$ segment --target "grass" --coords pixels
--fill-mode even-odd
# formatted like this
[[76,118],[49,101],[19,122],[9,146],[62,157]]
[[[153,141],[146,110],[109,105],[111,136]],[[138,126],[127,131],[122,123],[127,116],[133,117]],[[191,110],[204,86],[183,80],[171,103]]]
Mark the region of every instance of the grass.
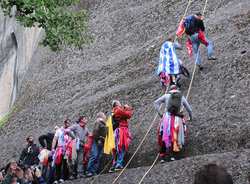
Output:
[[1,127],[1,126],[5,124],[7,122],[14,111],[15,110],[17,109],[17,106],[13,106],[10,111],[10,112],[7,113],[1,121],[0,124],[0,129]]

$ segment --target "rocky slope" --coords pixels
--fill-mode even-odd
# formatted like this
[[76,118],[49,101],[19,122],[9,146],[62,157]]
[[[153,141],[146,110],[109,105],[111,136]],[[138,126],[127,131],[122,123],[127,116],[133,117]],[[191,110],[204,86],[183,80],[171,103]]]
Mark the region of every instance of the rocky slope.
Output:
[[[107,0],[94,3],[83,3],[81,7],[88,8],[91,20],[89,28],[95,37],[95,43],[87,45],[83,51],[78,51],[72,48],[63,48],[60,52],[52,53],[46,48],[39,48],[23,81],[16,104],[22,104],[18,111],[14,112],[8,123],[0,129],[1,163],[5,163],[12,158],[18,158],[21,149],[25,144],[25,138],[32,133],[36,138],[41,134],[52,130],[54,125],[63,123],[64,119],[69,118],[75,121],[81,114],[86,114],[89,119],[88,127],[92,128],[96,112],[103,111],[111,112],[111,101],[118,98],[123,104],[127,103],[133,108],[133,116],[129,122],[133,138],[130,149],[126,157],[125,163],[136,149],[152,122],[156,113],[153,111],[134,132],[136,126],[149,111],[155,101],[162,92],[159,79],[154,73],[158,63],[158,58],[161,45],[170,37],[174,39],[177,25],[183,15],[187,4],[185,0],[177,1],[113,1]],[[249,97],[248,93],[249,85],[248,43],[249,3],[245,0],[221,0],[217,10],[213,11],[217,5],[217,1],[208,1],[204,19],[206,29],[205,34],[213,44],[215,54],[219,59],[215,61],[207,61],[205,47],[201,45],[201,54],[204,71],[196,71],[190,95],[188,100],[193,110],[195,120],[187,124],[188,130],[183,160],[162,165],[157,165],[146,179],[144,183],[192,183],[194,173],[204,164],[214,162],[226,168],[234,178],[235,183],[247,183],[248,160],[249,156]],[[130,169],[123,174],[119,182],[137,183],[157,155],[157,126],[160,118],[158,118],[139,152],[130,165]],[[186,55],[184,51],[178,53],[181,58],[185,55],[184,63],[191,73],[194,65],[194,58]],[[199,0],[192,3],[187,14],[203,10],[204,2]],[[97,183],[109,183],[115,179],[116,174],[107,174],[101,176]],[[182,77],[182,92],[186,95],[190,80]],[[183,36],[177,40],[185,46],[187,37]],[[76,180],[75,183],[89,183],[89,179]],[[105,155],[103,166],[110,157]],[[164,175],[163,169],[169,173]]]

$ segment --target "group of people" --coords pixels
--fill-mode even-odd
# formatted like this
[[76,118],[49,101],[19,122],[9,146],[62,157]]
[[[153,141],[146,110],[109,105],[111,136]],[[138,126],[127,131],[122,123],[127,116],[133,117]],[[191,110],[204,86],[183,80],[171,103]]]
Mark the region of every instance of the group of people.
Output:
[[[38,184],[55,183],[53,184],[62,183],[66,180],[71,180],[83,177],[89,177],[97,175],[100,163],[104,150],[105,141],[110,133],[113,133],[115,140],[115,146],[112,151],[114,158],[110,172],[115,172],[123,169],[123,161],[131,139],[128,127],[128,120],[131,116],[131,108],[127,105],[122,106],[120,102],[115,99],[112,104],[113,108],[112,115],[112,120],[118,123],[117,127],[111,132],[108,131],[109,127],[106,126],[106,115],[102,112],[97,113],[97,118],[93,124],[93,129],[92,133],[87,127],[87,116],[81,116],[76,123],[72,125],[70,119],[66,119],[61,127],[57,126],[54,127],[54,131],[40,136],[38,139],[42,148],[40,149],[34,142],[34,136],[27,136],[27,146],[22,150],[20,158],[18,162],[12,162],[0,170],[4,177],[0,183],[3,184],[8,184],[12,181],[17,181],[22,184],[27,183]],[[92,152],[90,157],[88,160],[88,152]],[[39,166],[39,162],[42,167],[41,169]]]
[[[190,117],[188,121],[192,120],[192,110],[184,96],[183,97],[179,89],[181,85],[180,80],[181,74],[189,78],[189,72],[185,67],[183,63],[178,57],[176,49],[182,49],[182,46],[177,42],[173,43],[171,39],[168,39],[162,46],[161,48],[158,67],[155,73],[161,77],[161,83],[165,92],[168,84],[170,87],[170,91],[155,101],[154,105],[156,110],[161,117],[160,123],[158,127],[158,144],[160,155],[160,162],[163,163],[165,162],[166,151],[169,147],[169,160],[173,161],[178,158],[178,154],[181,150],[184,145],[184,133],[186,133],[186,127],[185,122],[183,118],[184,114],[182,111],[182,105],[186,108]],[[201,19],[203,14],[199,13],[194,14],[190,15],[182,19],[181,23],[176,33],[177,36],[180,36],[185,33],[189,36],[187,45],[187,49],[192,55],[192,48],[194,51],[194,55],[197,67],[201,70],[203,70],[201,63],[200,57],[198,52],[200,44],[206,45],[207,49],[207,56],[208,60],[216,60],[217,58],[213,57],[213,51],[211,42],[205,37],[203,33],[205,29],[203,21]],[[160,104],[165,103],[165,109],[163,113],[160,109]]]
[[[181,86],[180,81],[180,77],[182,73],[185,77],[189,77],[189,72],[185,67],[183,63],[178,57],[175,49],[182,50],[182,46],[176,40],[174,44],[170,38],[162,46],[161,48],[159,61],[157,70],[156,70],[155,74],[161,77],[161,81],[163,89],[166,90],[167,84],[171,85],[175,84],[179,87]],[[203,14],[197,13],[194,15],[190,15],[184,18],[181,23],[183,30],[182,34],[176,35],[181,36],[184,32],[189,36],[188,41],[186,46],[190,56],[194,52],[194,57],[196,62],[196,66],[201,70],[203,70],[203,68],[199,53],[199,48],[200,44],[205,44],[207,51],[207,60],[216,60],[217,58],[213,56],[213,50],[212,43],[205,37],[203,32],[205,31],[204,23],[201,19]]]
[[[17,181],[22,184],[27,183],[37,183],[41,184],[50,183],[61,183],[68,179],[71,180],[83,177],[89,177],[97,175],[104,148],[111,134],[114,138],[115,145],[112,150],[113,160],[111,168],[109,170],[110,173],[122,170],[123,168],[124,157],[128,149],[131,139],[127,120],[131,118],[131,108],[127,105],[122,106],[120,102],[116,100],[112,103],[113,110],[112,113],[112,129],[106,124],[107,120],[106,116],[103,112],[99,112],[93,126],[92,134],[87,127],[87,116],[81,116],[73,126],[70,119],[65,119],[63,126],[54,126],[54,131],[40,136],[38,139],[42,149],[39,148],[34,142],[34,136],[27,137],[27,146],[23,149],[18,163],[12,162],[0,171],[4,175],[1,184],[5,184],[11,181]],[[170,38],[166,43],[163,44],[161,49],[159,63],[156,74],[161,76],[162,88],[166,90],[167,83],[170,87],[169,92],[158,99],[154,103],[155,108],[161,119],[158,128],[158,143],[160,155],[160,163],[166,162],[166,152],[169,147],[169,153],[168,157],[170,161],[178,160],[178,154],[184,146],[184,134],[186,131],[186,127],[182,110],[183,105],[189,114],[188,122],[192,120],[192,110],[188,102],[179,89],[180,85],[180,75],[183,74],[188,77],[189,74],[182,62],[178,57],[175,49],[182,49],[182,45],[172,42]],[[195,60],[197,60],[196,64],[202,71],[201,61],[198,54],[198,48],[201,42],[207,46],[208,60],[217,59],[213,57],[212,44],[204,37],[203,32],[205,29],[200,12],[195,15],[190,15],[185,19],[190,21],[185,33],[191,36],[188,41],[194,50]],[[164,112],[160,108],[161,103],[165,105]],[[91,149],[91,156],[88,161],[88,153]],[[39,168],[39,163],[42,163],[42,169]],[[197,184],[200,177],[197,174]]]

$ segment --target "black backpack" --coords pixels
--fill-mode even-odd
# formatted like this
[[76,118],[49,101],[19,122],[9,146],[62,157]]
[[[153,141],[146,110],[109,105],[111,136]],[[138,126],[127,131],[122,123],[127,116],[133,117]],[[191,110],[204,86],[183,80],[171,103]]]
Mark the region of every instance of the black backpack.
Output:
[[114,119],[114,115],[112,113],[112,120],[113,130],[114,130],[119,127],[120,120],[116,120]]
[[169,93],[171,94],[168,102],[168,106],[167,108],[168,112],[169,112],[173,115],[178,115],[179,111],[180,112],[182,97],[182,95],[180,91],[177,91]]

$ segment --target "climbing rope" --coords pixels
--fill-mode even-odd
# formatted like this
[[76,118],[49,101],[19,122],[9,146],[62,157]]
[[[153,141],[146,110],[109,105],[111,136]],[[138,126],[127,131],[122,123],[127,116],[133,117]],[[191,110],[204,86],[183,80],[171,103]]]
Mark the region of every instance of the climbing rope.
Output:
[[112,183],[113,184],[115,184],[119,178],[123,173],[130,163],[134,157],[135,155],[138,151],[141,146],[145,140],[150,131],[154,124],[157,117],[157,113],[156,116],[155,116],[153,121],[147,132],[141,142],[132,156],[124,168],[119,174],[116,178]]
[[[124,168],[113,182],[113,184],[117,182],[119,178],[123,173],[130,163],[134,157],[135,155],[138,151],[142,144],[145,140],[151,129],[152,128],[157,117],[157,113],[151,125],[148,130],[143,139],[130,159]],[[187,99],[189,95],[191,88],[194,77],[194,75],[196,68],[196,63],[198,59],[198,57],[197,56],[195,63],[194,69],[193,71],[191,80],[188,91],[186,98]],[[142,183],[144,179],[154,166],[158,159],[159,155],[158,153],[157,156],[154,161],[150,168],[149,169],[145,174],[141,180],[140,183]],[[153,105],[150,110],[147,114],[141,121],[134,129],[133,132],[137,129],[142,122],[146,119],[153,109]],[[188,8],[190,5],[192,1],[193,0],[189,0],[188,4],[187,6],[183,17],[185,17],[185,16],[187,12]],[[111,160],[98,176],[103,173],[104,169],[105,171],[107,167],[111,162],[113,160]],[[202,16],[203,16],[207,5],[207,1],[209,0],[206,0]],[[217,6],[213,12],[212,15],[218,7],[220,2],[219,2]],[[97,177],[90,183],[92,184],[97,178]],[[175,40],[176,42],[177,37],[176,35]],[[168,89],[168,87],[166,90],[167,93]],[[198,55],[199,53],[199,48],[198,50]],[[183,60],[185,56],[184,54],[183,58]]]
[[[123,173],[127,167],[134,157],[135,155],[138,151],[142,144],[145,140],[147,136],[149,133],[149,132],[153,126],[158,115],[159,114],[156,114],[152,123],[144,137],[134,153],[124,168],[119,174],[113,182],[112,184],[115,184],[118,180],[119,178]],[[189,0],[188,4],[185,11],[184,16],[184,18],[187,12],[188,8],[190,5],[192,1],[193,0]],[[167,92],[169,87],[170,86],[168,86],[165,92]],[[176,35],[175,40],[176,42],[177,37]],[[157,159],[158,157],[160,155],[157,155]],[[153,165],[154,165],[156,161],[154,163],[152,166],[153,168]],[[162,106],[161,104],[160,109]]]
[[[158,159],[159,155],[159,153],[158,153],[155,159],[155,160],[151,166],[148,170],[144,175],[140,181],[139,184],[141,184],[145,178],[152,169],[156,163]],[[198,59],[198,54],[197,57],[195,61],[194,71],[193,69],[193,71],[191,80],[188,91],[186,98],[187,99],[188,99],[190,92],[192,84],[193,81],[196,68],[196,64]],[[207,3],[208,0],[206,0],[203,11],[202,16],[203,18],[206,9]],[[220,0],[217,6],[214,10],[212,14],[211,14],[209,18],[211,17],[211,16],[215,11],[218,7],[221,1]],[[198,49],[198,53],[199,55],[199,50],[200,46]],[[184,54],[183,59],[185,56]],[[183,111],[183,106],[182,109]]]
[[152,169],[156,163],[158,159],[158,157],[161,155],[158,153],[153,163],[146,173],[144,175],[140,181],[139,184],[141,184],[145,178]]
[[108,167],[112,162],[113,160],[113,156],[111,159],[103,170],[96,176],[95,177],[90,184],[93,184],[99,177]]

